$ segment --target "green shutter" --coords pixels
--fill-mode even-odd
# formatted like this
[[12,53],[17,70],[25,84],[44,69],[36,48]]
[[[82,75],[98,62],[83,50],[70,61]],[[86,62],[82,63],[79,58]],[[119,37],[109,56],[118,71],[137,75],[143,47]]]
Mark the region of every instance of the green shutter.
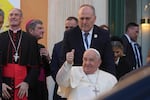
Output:
[[125,1],[123,0],[109,0],[109,18],[108,16],[110,31],[112,35],[120,36],[124,31],[124,10],[125,6],[123,5],[125,5]]

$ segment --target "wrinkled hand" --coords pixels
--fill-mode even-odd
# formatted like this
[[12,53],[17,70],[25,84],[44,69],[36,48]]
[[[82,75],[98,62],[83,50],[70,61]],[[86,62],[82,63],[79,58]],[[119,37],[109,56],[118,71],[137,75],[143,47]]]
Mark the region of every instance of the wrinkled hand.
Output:
[[73,64],[74,58],[74,54],[75,50],[73,48],[70,53],[69,51],[66,55],[66,59],[67,63],[72,64]]
[[15,87],[15,88],[19,88],[19,91],[17,95],[19,98],[20,99],[21,99],[25,96],[28,97],[28,90],[29,86],[28,83],[24,82],[22,82]]
[[40,51],[40,56],[46,56],[47,60],[50,61],[50,58],[48,50],[45,48],[41,48]]
[[6,99],[7,99],[11,98],[11,96],[8,90],[12,90],[12,88],[7,85],[8,84],[2,83],[2,97]]

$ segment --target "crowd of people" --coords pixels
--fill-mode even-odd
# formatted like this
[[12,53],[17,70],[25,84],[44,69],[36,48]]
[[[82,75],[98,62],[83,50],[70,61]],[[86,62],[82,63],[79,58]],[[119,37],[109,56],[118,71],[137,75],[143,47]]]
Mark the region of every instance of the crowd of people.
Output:
[[[47,48],[43,45],[38,43],[38,39],[39,40],[43,38],[44,31],[43,22],[38,19],[32,19],[26,23],[26,31],[21,30],[21,24],[23,16],[21,9],[15,8],[11,9],[8,17],[9,25],[9,29],[0,33],[0,83],[1,87],[0,100],[48,100],[48,91],[46,81],[46,77],[51,75],[55,82],[56,82],[54,91],[53,100],[92,100],[98,96],[111,89],[115,86],[120,78],[126,74],[143,66],[142,55],[140,46],[137,42],[139,31],[139,25],[133,22],[126,24],[126,31],[121,38],[116,36],[111,36],[109,28],[105,25],[99,26],[95,25],[96,18],[95,9],[92,5],[84,4],[80,6],[77,14],[77,18],[73,16],[68,17],[65,21],[65,29],[64,36],[63,40],[55,44],[53,50],[52,55],[49,55]],[[4,12],[0,8],[0,30],[4,22]]]

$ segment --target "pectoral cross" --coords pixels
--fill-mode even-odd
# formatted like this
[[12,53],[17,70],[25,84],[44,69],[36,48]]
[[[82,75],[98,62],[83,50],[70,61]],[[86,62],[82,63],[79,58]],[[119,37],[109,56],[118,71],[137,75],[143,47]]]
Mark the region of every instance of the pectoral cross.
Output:
[[14,56],[13,56],[15,61],[16,63],[19,58],[17,51]]
[[93,91],[94,92],[95,92],[96,97],[100,91],[95,87]]

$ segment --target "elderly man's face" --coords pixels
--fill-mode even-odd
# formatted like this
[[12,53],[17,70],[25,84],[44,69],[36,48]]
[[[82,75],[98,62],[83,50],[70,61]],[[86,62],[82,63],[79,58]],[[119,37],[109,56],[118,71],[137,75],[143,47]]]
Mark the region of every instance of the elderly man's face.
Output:
[[95,17],[93,10],[89,7],[84,7],[80,8],[80,9],[78,13],[78,23],[81,30],[85,32],[89,32],[93,27],[96,19],[96,15]]
[[101,59],[97,56],[97,53],[91,50],[87,51],[86,51],[83,56],[83,64],[82,64],[84,72],[87,74],[93,74],[99,67],[101,63]]
[[33,29],[30,33],[38,39],[42,39],[44,34],[44,28],[42,24],[37,24],[34,30]]
[[20,11],[18,10],[20,9],[14,9],[16,8],[13,9],[10,11],[8,19],[9,19],[9,23],[11,27],[16,27],[20,26],[22,19],[22,15]]

